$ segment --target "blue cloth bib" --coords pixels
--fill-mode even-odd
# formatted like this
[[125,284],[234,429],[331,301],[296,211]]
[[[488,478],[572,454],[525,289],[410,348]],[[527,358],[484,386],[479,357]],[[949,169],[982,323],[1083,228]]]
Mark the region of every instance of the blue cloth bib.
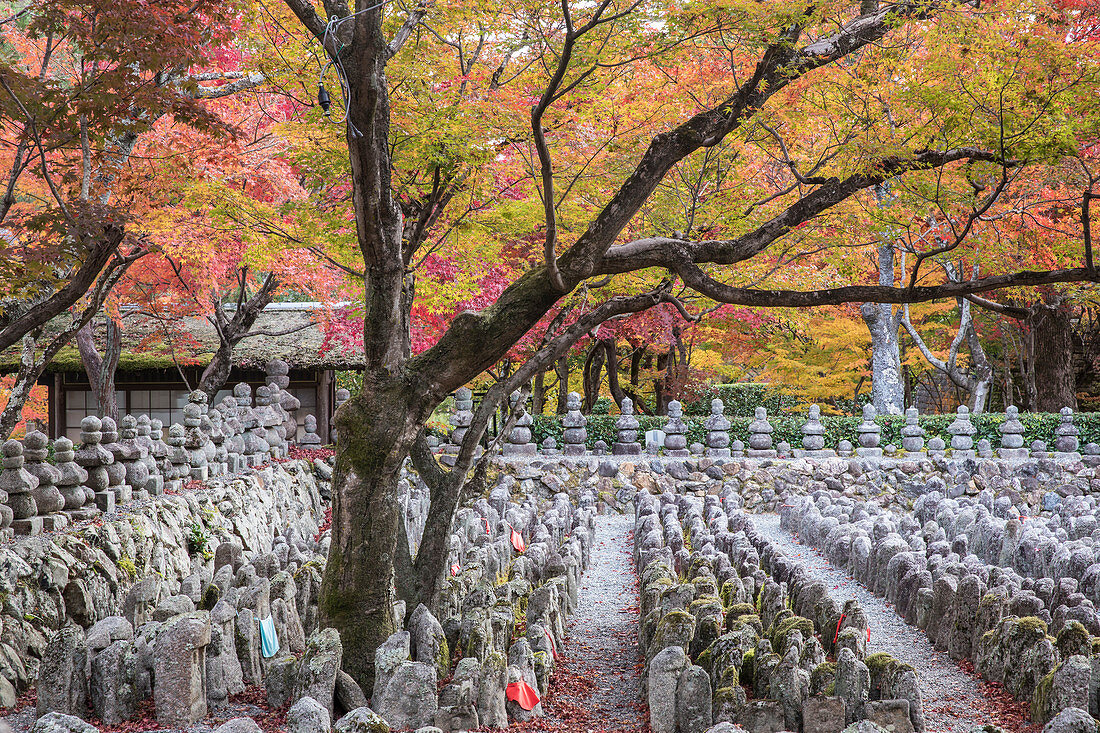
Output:
[[270,616],[260,621],[261,650],[263,658],[271,658],[278,652],[280,647],[273,618]]

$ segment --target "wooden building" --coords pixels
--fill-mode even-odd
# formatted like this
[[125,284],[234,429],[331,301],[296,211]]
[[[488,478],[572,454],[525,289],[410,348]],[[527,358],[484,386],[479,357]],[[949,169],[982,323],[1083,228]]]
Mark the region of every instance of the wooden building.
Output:
[[[265,383],[265,363],[277,358],[289,365],[290,390],[300,402],[299,429],[304,415],[312,413],[318,418],[318,433],[328,442],[336,388],[335,372],[362,369],[362,356],[337,347],[327,350],[317,304],[309,303],[275,303],[268,306],[255,323],[252,331],[266,334],[247,337],[234,348],[234,365],[228,381],[215,400],[229,394],[236,383],[247,382],[255,388]],[[167,328],[162,322],[134,313],[123,313],[123,347],[116,375],[116,397],[119,413],[145,414],[161,420],[165,426],[183,422],[183,408],[190,390],[196,387],[219,342],[213,325],[204,318],[186,318],[181,327]],[[66,435],[79,444],[79,427],[82,417],[100,412],[78,352],[74,343],[62,350],[38,381],[48,389],[49,434],[54,438]],[[18,367],[18,348],[0,354],[0,372],[11,373]],[[94,335],[102,351],[105,329],[101,322]]]

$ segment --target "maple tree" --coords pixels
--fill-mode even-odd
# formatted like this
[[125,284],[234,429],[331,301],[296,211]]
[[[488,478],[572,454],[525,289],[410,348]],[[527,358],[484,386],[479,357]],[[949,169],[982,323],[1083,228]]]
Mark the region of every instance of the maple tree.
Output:
[[[363,684],[371,683],[373,650],[395,630],[392,593],[400,519],[396,485],[404,459],[411,457],[432,491],[423,544],[396,578],[408,608],[435,601],[444,575],[448,532],[490,412],[511,392],[553,366],[580,339],[612,318],[664,304],[689,317],[682,288],[728,305],[796,308],[866,301],[904,304],[1013,287],[1098,279],[1077,249],[1043,266],[1025,257],[1007,258],[976,281],[949,282],[917,265],[931,255],[919,251],[901,283],[865,284],[859,268],[835,266],[836,280],[808,276],[799,268],[867,244],[869,188],[900,179],[960,223],[977,203],[966,180],[1065,156],[1065,111],[1089,104],[1097,73],[1090,59],[1072,64],[1052,36],[1027,29],[1027,13],[1006,2],[984,12],[925,3],[850,4],[597,2],[575,7],[568,3],[441,3],[398,10],[383,4],[283,0],[287,9],[305,35],[279,50],[314,49],[332,90],[332,118],[344,128],[343,140],[314,113],[295,161],[318,182],[298,225],[325,223],[342,237],[343,257],[333,257],[362,287],[361,336],[365,362],[362,389],[337,412],[332,545],[319,600],[325,622],[340,630],[348,671]],[[478,306],[457,313],[430,344],[413,343],[421,259],[449,246],[461,249],[454,264],[485,273],[486,251],[517,253],[492,293],[466,293]],[[526,341],[526,354],[489,387],[451,471],[432,465],[422,426],[445,396],[512,354]],[[981,104],[997,85],[997,60],[1028,34],[1025,72],[1011,78],[1013,114]],[[670,204],[678,188],[661,185],[704,168],[713,181],[723,159],[720,191],[679,207]],[[893,208],[913,220],[922,210],[915,205]],[[709,168],[699,159],[716,150]],[[950,54],[966,41],[966,55]]]
[[211,69],[208,52],[233,37],[244,3],[219,0],[185,3],[172,0],[108,2],[89,0],[25,2],[0,23],[5,54],[0,70],[0,131],[3,141],[1,166],[8,172],[0,205],[0,224],[3,228],[0,262],[7,284],[0,323],[0,349],[23,342],[20,365],[0,422],[0,434],[9,435],[34,384],[47,363],[98,313],[119,281],[133,264],[159,247],[157,224],[148,217],[163,201],[153,193],[172,175],[168,167],[135,175],[131,164],[139,155],[149,168],[156,168],[161,141],[155,126],[186,127],[223,140],[232,136],[231,126],[205,104],[259,83],[257,76]]

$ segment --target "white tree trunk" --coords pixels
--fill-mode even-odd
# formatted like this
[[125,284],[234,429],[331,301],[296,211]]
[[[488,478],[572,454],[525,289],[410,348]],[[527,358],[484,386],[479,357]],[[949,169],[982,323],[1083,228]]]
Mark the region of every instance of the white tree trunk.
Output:
[[[871,336],[872,398],[875,407],[879,414],[904,414],[904,383],[902,377],[898,334],[900,322],[893,306],[889,304],[875,303],[864,303],[860,310]],[[888,242],[882,242],[878,248],[879,285],[893,286],[895,274],[893,246]]]

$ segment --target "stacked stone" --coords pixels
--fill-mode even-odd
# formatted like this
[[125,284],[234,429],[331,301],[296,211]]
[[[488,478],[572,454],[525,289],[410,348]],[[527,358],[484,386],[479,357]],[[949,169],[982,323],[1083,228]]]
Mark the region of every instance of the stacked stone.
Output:
[[265,365],[266,381],[269,386],[276,386],[280,389],[279,398],[279,404],[285,416],[283,423],[286,431],[286,439],[296,441],[298,432],[296,413],[301,406],[300,402],[289,390],[290,381],[289,374],[289,367],[285,361],[279,360],[272,360]]
[[75,453],[72,441],[63,436],[54,442],[55,457],[59,476],[56,485],[64,501],[64,512],[74,521],[91,518],[97,513],[94,502],[94,493],[85,485],[88,480],[88,472],[75,462]]
[[279,429],[282,425],[282,420],[273,405],[273,400],[270,389],[265,385],[256,389],[256,420],[263,429],[263,438],[268,447],[267,456],[274,458],[281,458],[285,453],[285,444],[279,433]]
[[147,493],[156,496],[163,494],[163,477],[160,467],[160,459],[166,454],[166,450],[162,451],[163,442],[158,443],[160,428],[158,420],[158,440],[154,440],[152,436],[153,430],[153,422],[145,413],[137,418],[137,440],[145,451],[145,455],[141,460],[145,466],[149,477],[146,486]]
[[449,436],[449,443],[444,449],[444,453],[452,456],[456,454],[464,439],[473,420],[473,394],[469,388],[464,387],[457,390],[455,394],[455,413],[450,417],[451,432]]
[[152,454],[155,460],[158,475],[161,477],[157,491],[163,492],[165,478],[171,464],[168,458],[170,451],[169,447],[164,438],[164,431],[163,422],[157,418],[150,419],[150,439],[154,446]]
[[567,394],[567,401],[566,405],[567,411],[562,421],[563,426],[564,456],[582,456],[586,453],[587,430],[587,419],[581,412],[581,396],[574,391]]
[[137,421],[133,415],[127,414],[120,419],[120,444],[123,448],[123,455],[122,464],[125,468],[125,481],[131,488],[133,497],[140,500],[148,498],[149,494],[147,487],[149,480],[148,466],[145,461],[148,455],[147,448],[138,440]]
[[612,455],[641,455],[641,446],[637,440],[639,423],[633,412],[633,401],[629,398],[624,396],[621,407],[621,416],[616,420],[617,440],[612,446]]
[[1077,459],[1081,457],[1078,451],[1079,445],[1079,431],[1073,421],[1073,411],[1068,407],[1063,407],[1060,412],[1061,420],[1057,429],[1054,443],[1055,457],[1064,460]]
[[344,388],[338,388],[335,393],[335,408],[338,409],[346,402],[350,399],[350,392]]
[[902,447],[906,452],[913,453],[923,451],[925,444],[925,432],[919,423],[919,415],[916,408],[910,406],[905,413],[905,425],[902,429]]
[[[114,459],[112,453],[101,444],[103,436],[101,420],[94,416],[86,416],[81,422],[81,446],[75,457],[76,463],[87,471],[87,488],[93,492],[96,507],[103,512],[112,512],[116,502],[116,494],[111,488],[108,466],[113,464]],[[67,501],[65,509],[70,509]],[[75,505],[72,509],[79,509]]]
[[1006,418],[998,428],[1001,435],[1001,445],[998,451],[999,458],[1010,460],[1025,460],[1028,456],[1028,450],[1024,446],[1024,438],[1025,428],[1018,418],[1018,408],[1013,405],[1006,407]]
[[971,423],[969,408],[963,405],[958,407],[956,419],[948,426],[947,431],[952,436],[951,440],[952,456],[956,458],[975,458],[973,447],[973,435],[977,433],[977,428]]
[[942,439],[937,436],[932,438],[928,441],[928,455],[931,457],[941,458],[945,456],[946,445]]
[[881,427],[874,421],[877,414],[876,408],[871,404],[865,404],[863,408],[863,420],[857,427],[858,439],[859,446],[856,450],[856,454],[861,457],[876,458],[882,457],[883,451],[880,446],[881,436]]
[[34,493],[38,486],[38,479],[24,468],[24,446],[16,440],[8,440],[3,447],[3,471],[0,475],[0,488],[8,494],[8,502],[14,517],[11,526],[15,533],[21,535],[39,535],[43,528],[43,519],[39,515]]
[[186,482],[190,480],[190,462],[189,453],[186,447],[186,432],[184,427],[178,423],[174,423],[169,427],[167,443],[169,450],[168,460],[170,465],[169,473],[166,477],[166,489],[172,491],[179,491]]
[[316,448],[321,445],[321,439],[317,432],[317,421],[315,416],[311,414],[307,414],[304,419],[304,434],[300,442],[301,447],[309,449]]
[[807,457],[821,457],[836,456],[835,451],[825,449],[825,429],[820,420],[820,409],[818,405],[814,404],[809,407],[806,421],[801,428],[803,450],[800,455]]
[[507,441],[503,447],[504,456],[532,456],[537,455],[537,446],[532,441],[532,432],[530,427],[533,423],[533,418],[526,409],[526,399],[521,400],[520,392],[514,392],[510,398],[512,415],[518,413],[519,417],[509,435]]
[[673,457],[684,458],[690,455],[687,445],[687,426],[682,418],[682,404],[678,401],[674,400],[668,403],[668,419],[664,427],[664,447],[666,455]]
[[724,404],[721,399],[715,398],[711,402],[710,409],[711,413],[703,425],[707,429],[706,440],[706,453],[707,457],[727,458],[731,456],[729,429],[731,424],[724,414]]
[[[185,446],[187,450],[189,468],[187,477],[192,480],[206,481],[209,476],[205,446],[207,437],[202,428],[202,410],[198,400],[192,399],[189,395],[189,402],[184,408]],[[195,391],[190,394],[195,396]]]
[[132,498],[132,488],[125,482],[126,468],[122,461],[126,456],[126,449],[118,442],[119,436],[116,422],[111,417],[104,417],[101,422],[102,438],[103,447],[112,455],[112,461],[106,465],[109,483],[107,488],[115,494],[115,504],[123,504],[129,502]]
[[319,448],[321,444],[321,436],[317,435],[317,418],[310,415],[306,415],[305,423],[306,425],[306,431],[305,435],[301,436],[300,445],[304,448]]
[[242,434],[242,428],[238,413],[236,398],[231,395],[226,397],[219,403],[219,408],[223,416],[223,431],[225,435],[224,445],[227,452],[227,472],[232,473],[239,473],[245,468],[246,464],[244,456],[244,442]]
[[246,383],[238,383],[234,388],[233,392],[237,405],[237,412],[242,431],[242,454],[245,466],[255,466],[261,464],[265,459],[268,449],[266,442],[263,437],[264,429],[259,423],[252,407],[252,400],[251,387]]
[[53,465],[47,462],[49,443],[48,437],[40,431],[34,430],[26,434],[23,442],[24,448],[25,469],[38,480],[38,485],[32,492],[45,532],[60,529],[68,525],[69,517],[61,512],[65,505],[65,500],[56,486],[61,477],[60,471]]
[[210,437],[214,447],[214,457],[211,465],[216,467],[216,475],[221,476],[228,473],[228,450],[225,444],[227,436],[222,410],[216,406],[209,411],[209,420],[211,427]]
[[744,452],[748,458],[773,458],[777,455],[776,451],[772,446],[772,434],[775,428],[767,421],[767,411],[763,406],[755,407],[754,419],[749,425],[749,448]]

